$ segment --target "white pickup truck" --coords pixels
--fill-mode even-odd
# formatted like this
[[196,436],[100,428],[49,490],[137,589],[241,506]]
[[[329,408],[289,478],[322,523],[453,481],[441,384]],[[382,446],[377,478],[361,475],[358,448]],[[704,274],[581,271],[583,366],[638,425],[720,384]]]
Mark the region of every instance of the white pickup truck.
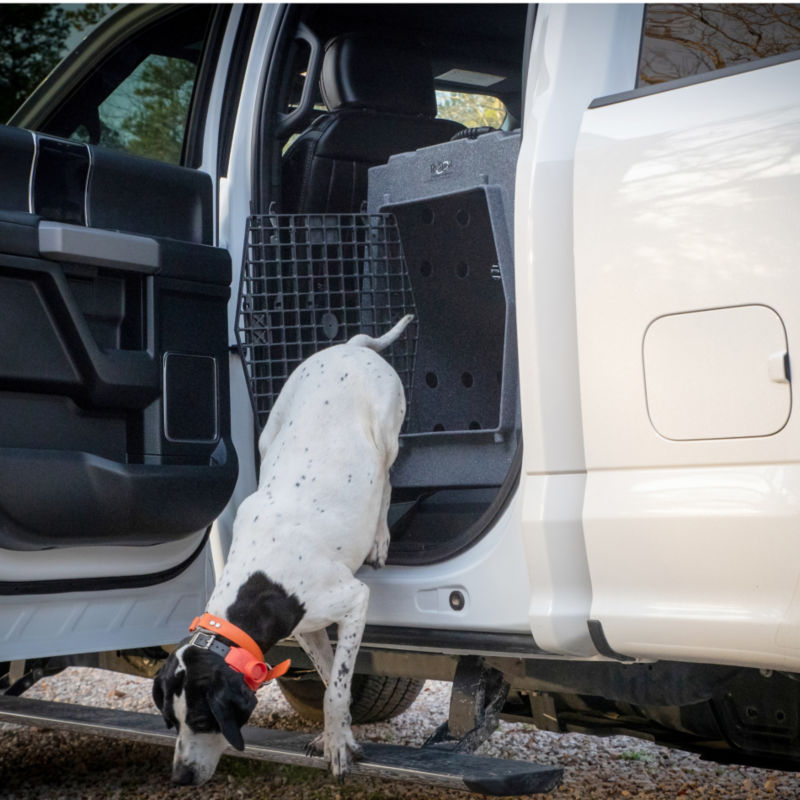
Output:
[[[285,378],[301,359],[322,347],[415,313],[415,325],[387,354],[406,386],[409,408],[394,473],[389,566],[360,572],[372,594],[354,694],[354,721],[388,718],[408,706],[426,677],[455,681],[450,726],[433,736],[458,749],[474,749],[501,714],[557,731],[624,732],[746,763],[800,764],[800,416],[793,409],[791,356],[800,332],[800,6],[771,4],[325,5],[122,6],[91,33],[0,129],[0,669],[9,704],[39,677],[70,664],[151,670],[201,610],[226,555],[235,508],[257,485],[255,439]],[[272,656],[291,655],[295,667],[281,687],[301,714],[320,715],[321,686],[290,641]]]

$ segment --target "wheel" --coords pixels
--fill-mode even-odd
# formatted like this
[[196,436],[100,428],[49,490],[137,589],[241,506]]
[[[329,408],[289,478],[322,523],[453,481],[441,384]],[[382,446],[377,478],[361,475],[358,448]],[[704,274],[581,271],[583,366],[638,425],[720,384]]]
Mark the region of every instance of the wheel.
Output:
[[[353,678],[350,709],[353,723],[360,724],[384,721],[393,718],[408,709],[421,691],[425,681],[408,678],[400,678],[357,674]],[[299,715],[310,722],[322,723],[324,718],[323,703],[325,687],[321,680],[316,678],[297,680],[278,679],[278,683],[285,698]]]

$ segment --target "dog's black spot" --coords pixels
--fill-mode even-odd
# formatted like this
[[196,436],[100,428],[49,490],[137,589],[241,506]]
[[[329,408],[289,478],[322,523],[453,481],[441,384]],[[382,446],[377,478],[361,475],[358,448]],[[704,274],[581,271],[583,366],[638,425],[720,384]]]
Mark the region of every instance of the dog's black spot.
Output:
[[305,606],[295,595],[286,591],[283,586],[267,577],[264,572],[258,571],[253,573],[239,589],[234,603],[227,609],[226,617],[231,623],[240,627],[252,637],[266,653],[277,641],[288,636],[305,614]]
[[180,667],[178,659],[172,654],[154,678],[152,689],[152,696],[155,704],[161,713],[168,728],[178,728],[179,724],[173,709],[173,699],[182,693],[186,674]]
[[221,732],[236,749],[244,749],[240,729],[245,724],[256,705],[255,693],[247,687],[241,675],[230,669],[221,656],[201,648],[189,647],[184,650],[183,660],[186,666],[186,723],[194,733],[210,733]]

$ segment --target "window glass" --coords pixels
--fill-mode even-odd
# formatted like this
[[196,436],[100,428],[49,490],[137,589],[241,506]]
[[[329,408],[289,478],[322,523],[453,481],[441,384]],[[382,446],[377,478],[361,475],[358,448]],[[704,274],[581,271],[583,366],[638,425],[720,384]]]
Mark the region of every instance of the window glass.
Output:
[[45,132],[82,142],[99,145],[170,163],[180,163],[190,106],[211,9],[191,6],[164,20],[125,44],[95,70],[41,129]]
[[477,127],[488,126],[499,129],[506,117],[507,111],[505,105],[496,97],[488,95],[449,91],[436,89],[436,95],[438,110],[437,117],[459,122],[467,127]]
[[196,67],[191,61],[164,56],[148,56],[97,108],[98,132],[94,139],[86,124],[79,125],[69,138],[76,141],[89,142],[139,155],[173,163],[180,163],[183,140],[195,77]]
[[800,50],[800,4],[655,4],[647,5],[637,86],[652,85]]

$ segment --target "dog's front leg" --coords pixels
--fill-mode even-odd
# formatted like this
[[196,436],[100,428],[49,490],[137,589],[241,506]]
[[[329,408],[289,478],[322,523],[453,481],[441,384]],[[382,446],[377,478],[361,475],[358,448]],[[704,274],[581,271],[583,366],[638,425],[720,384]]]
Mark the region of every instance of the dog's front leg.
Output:
[[324,741],[325,756],[329,761],[333,775],[341,780],[349,770],[353,758],[360,758],[362,753],[352,734],[350,713],[351,687],[357,654],[365,626],[369,591],[368,586],[353,578],[344,588],[351,602],[338,623],[338,641],[336,646],[330,683],[324,696],[324,714],[325,720]]
[[[303,633],[295,633],[294,637],[308,656],[327,690],[330,685],[331,674],[333,669],[334,653],[326,629]],[[327,755],[325,731],[310,741],[306,747],[307,755]]]

